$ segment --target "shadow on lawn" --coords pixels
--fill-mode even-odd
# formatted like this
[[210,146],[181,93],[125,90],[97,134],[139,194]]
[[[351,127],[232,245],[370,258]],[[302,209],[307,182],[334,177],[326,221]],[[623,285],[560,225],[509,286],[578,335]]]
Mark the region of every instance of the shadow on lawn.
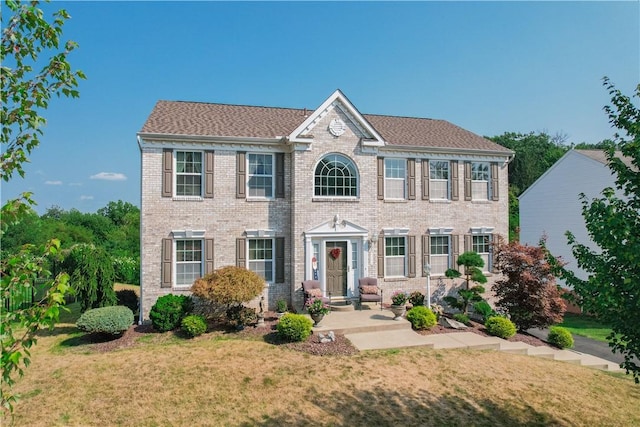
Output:
[[424,397],[419,399],[412,396],[406,396],[398,392],[379,389],[372,391],[354,391],[350,393],[341,392],[315,396],[305,396],[304,400],[314,405],[328,417],[324,421],[321,416],[310,419],[307,415],[293,411],[251,420],[240,425],[245,426],[277,426],[286,425],[309,426],[321,425],[386,426],[412,425],[431,426],[523,426],[572,425],[572,420],[564,418],[559,419],[537,410],[517,399],[498,403],[487,399],[479,401],[464,400],[447,394],[439,398],[431,398],[426,390]]

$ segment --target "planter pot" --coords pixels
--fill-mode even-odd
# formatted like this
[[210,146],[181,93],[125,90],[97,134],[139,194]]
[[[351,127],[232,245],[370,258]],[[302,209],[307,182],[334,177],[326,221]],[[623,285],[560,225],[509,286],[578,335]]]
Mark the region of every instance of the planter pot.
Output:
[[394,315],[395,316],[393,320],[395,320],[399,321],[405,313],[406,309],[405,305],[392,305],[391,304],[390,309]]
[[324,316],[324,314],[319,314],[310,314],[311,317],[314,322],[314,325],[312,326],[318,326],[318,325],[322,320]]
[[286,315],[286,312],[276,312],[276,315],[278,319],[282,317],[285,313]]

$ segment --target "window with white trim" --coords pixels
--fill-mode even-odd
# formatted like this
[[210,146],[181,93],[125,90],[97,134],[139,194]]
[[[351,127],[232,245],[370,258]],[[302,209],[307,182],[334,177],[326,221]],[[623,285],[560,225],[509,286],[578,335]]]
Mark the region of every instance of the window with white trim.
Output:
[[491,271],[491,234],[472,234],[472,250],[480,255],[483,260],[485,264],[483,268],[484,272]]
[[274,278],[274,260],[273,239],[248,239],[249,253],[248,266],[250,270],[258,274],[267,282],[273,282]]
[[176,196],[202,196],[202,179],[203,165],[202,152],[194,151],[175,151],[175,163],[176,187],[175,192]]
[[471,183],[472,199],[477,200],[488,200],[490,197],[490,172],[489,163],[485,162],[472,162],[471,167]]
[[254,154],[250,153],[247,155],[248,161],[248,179],[247,183],[248,191],[247,193],[249,197],[272,198],[274,193],[273,185],[274,186],[273,172],[274,170],[274,156],[270,154]]
[[321,159],[316,167],[314,177],[314,196],[342,197],[358,197],[358,179],[356,167],[352,161],[345,156],[338,154],[330,154]]
[[449,169],[450,165],[450,161],[429,161],[430,176],[429,179],[429,194],[431,199],[449,199],[449,181],[450,173]]
[[430,246],[429,250],[430,258],[429,263],[431,267],[431,275],[445,275],[446,270],[450,268],[451,264],[450,235],[432,235],[430,238]]
[[405,199],[406,195],[406,177],[407,163],[405,159],[385,158],[385,190],[384,194],[386,199]]
[[385,277],[406,277],[406,241],[405,237],[385,237],[385,260],[384,258],[385,266]]
[[191,286],[195,280],[202,276],[203,258],[202,240],[198,239],[177,239],[175,242],[175,269],[176,273],[175,286]]

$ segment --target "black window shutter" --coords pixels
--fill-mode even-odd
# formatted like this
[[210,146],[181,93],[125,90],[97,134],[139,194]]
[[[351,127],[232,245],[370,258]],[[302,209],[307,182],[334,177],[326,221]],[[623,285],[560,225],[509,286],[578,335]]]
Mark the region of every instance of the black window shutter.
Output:
[[285,198],[285,176],[284,153],[276,153],[275,156],[276,182],[275,180],[276,191],[275,189],[276,198]]
[[172,267],[173,261],[172,257],[173,253],[173,239],[167,238],[162,239],[161,269],[161,288],[171,288],[172,284]]
[[275,283],[284,283],[285,279],[284,266],[285,268],[285,241],[284,237],[277,237],[275,240]]
[[173,149],[163,149],[163,153],[162,180],[162,197],[172,197],[173,193]]
[[237,152],[237,160],[236,183],[236,198],[246,198],[246,152]]
[[205,181],[204,196],[206,198],[214,198],[214,151],[205,151],[205,163],[204,161],[205,178],[204,183]]

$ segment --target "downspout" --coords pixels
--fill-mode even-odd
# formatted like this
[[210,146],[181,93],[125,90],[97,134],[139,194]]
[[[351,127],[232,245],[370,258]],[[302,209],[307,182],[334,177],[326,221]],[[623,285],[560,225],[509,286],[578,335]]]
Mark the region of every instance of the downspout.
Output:
[[137,140],[140,151],[140,172],[141,176],[140,185],[140,210],[139,241],[140,257],[139,261],[140,265],[139,280],[140,284],[139,291],[139,318],[138,325],[143,325],[143,312],[144,314],[143,305],[143,283],[142,279],[143,275],[142,268],[142,242],[143,218],[143,203],[142,205],[143,197],[142,193],[143,187],[143,178],[142,141],[140,137],[141,136],[137,136]]

